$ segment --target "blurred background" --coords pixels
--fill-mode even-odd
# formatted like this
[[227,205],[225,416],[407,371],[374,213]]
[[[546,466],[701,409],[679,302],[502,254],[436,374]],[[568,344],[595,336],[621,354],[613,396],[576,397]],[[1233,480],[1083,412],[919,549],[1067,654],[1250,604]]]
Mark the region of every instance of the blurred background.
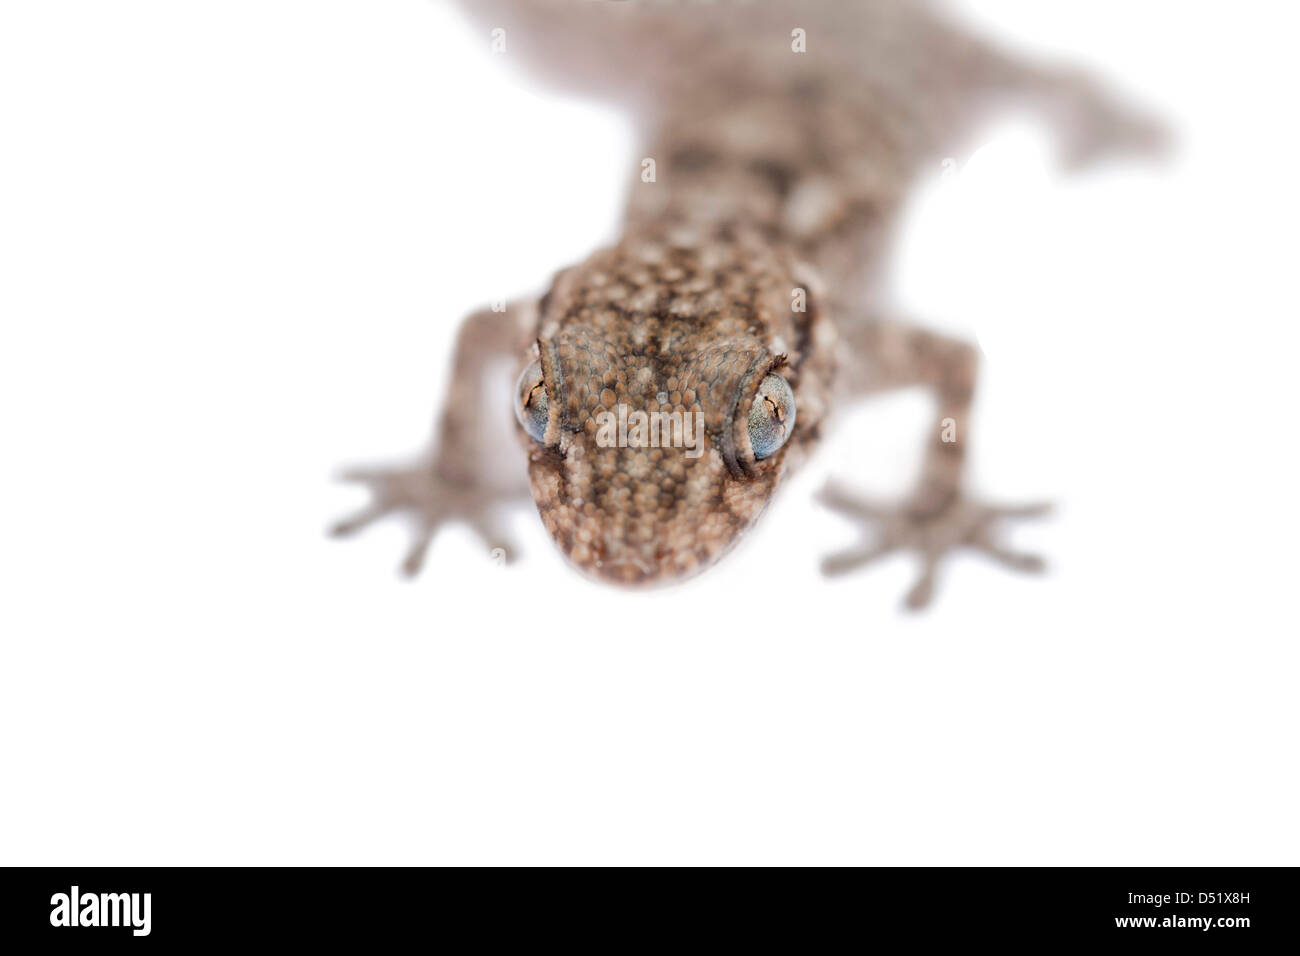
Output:
[[14,864],[519,863],[1276,864],[1297,862],[1295,499],[1296,209],[1295,14],[1280,4],[1004,0],[953,7],[1011,47],[1083,63],[1177,131],[1171,160],[1060,176],[1046,131],[1011,115],[916,191],[891,277],[900,307],[980,343],[987,355],[975,421],[973,486],[994,500],[1055,499],[1055,519],[1014,529],[1014,544],[1050,556],[1047,578],[1016,577],[974,555],[948,563],[934,610],[912,617],[899,609],[915,568],[905,556],[829,584],[817,572],[819,557],[854,542],[857,531],[810,500],[829,473],[886,496],[906,489],[934,411],[919,390],[845,410],[828,444],[732,557],[686,587],[631,594],[588,582],[565,565],[530,509],[513,521],[522,559],[500,568],[465,528],[443,531],[418,582],[397,577],[408,531],[393,520],[344,545],[325,538],[330,520],[363,504],[363,491],[331,480],[341,465],[414,456],[430,434],[459,318],[487,302],[542,290],[553,272],[612,240],[640,158],[631,126],[612,110],[540,91],[446,0],[11,1],[0,7],[0,605],[0,862]]

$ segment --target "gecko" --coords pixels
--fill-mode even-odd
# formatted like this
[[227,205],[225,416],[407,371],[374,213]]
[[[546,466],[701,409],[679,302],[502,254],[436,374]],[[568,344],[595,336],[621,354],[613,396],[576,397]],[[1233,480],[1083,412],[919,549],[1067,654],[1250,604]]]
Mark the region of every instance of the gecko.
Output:
[[[1045,513],[1047,505],[998,506],[973,497],[962,478],[979,363],[977,348],[892,313],[881,291],[885,257],[910,185],[960,150],[998,110],[1017,107],[1043,119],[1057,137],[1064,163],[1080,167],[1103,155],[1160,149],[1161,125],[1126,108],[1083,71],[1019,58],[968,32],[930,4],[911,0],[768,0],[475,0],[465,11],[541,79],[560,89],[619,102],[636,121],[647,163],[632,191],[618,241],[559,271],[540,296],[471,314],[459,329],[444,410],[428,454],[401,468],[353,468],[342,475],[371,489],[371,504],[332,528],[346,536],[388,514],[406,513],[416,532],[402,568],[418,574],[437,529],[449,521],[465,521],[500,555],[514,555],[501,530],[501,508],[529,493],[548,533],[574,567],[602,581],[629,586],[673,583],[700,573],[724,556],[761,516],[777,489],[816,449],[835,413],[881,391],[919,385],[932,391],[939,412],[914,491],[895,503],[867,500],[834,479],[819,493],[823,503],[863,528],[861,544],[823,559],[823,572],[842,575],[896,551],[916,552],[920,570],[904,601],[912,609],[930,604],[942,559],[958,548],[972,548],[1017,571],[1039,571],[1045,562],[1004,544],[1005,523]],[[483,397],[502,358],[513,364],[514,441]],[[646,441],[645,421],[662,422],[668,440]],[[699,424],[693,446],[682,448],[680,422]]]

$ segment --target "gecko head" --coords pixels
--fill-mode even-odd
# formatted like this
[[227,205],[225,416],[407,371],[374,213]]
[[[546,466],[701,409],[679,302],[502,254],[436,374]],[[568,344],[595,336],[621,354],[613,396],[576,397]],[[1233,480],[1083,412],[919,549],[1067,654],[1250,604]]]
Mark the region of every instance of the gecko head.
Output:
[[623,352],[593,330],[569,330],[561,339],[538,341],[537,354],[520,375],[515,400],[516,417],[529,445],[531,490],[546,528],[573,564],[594,577],[623,585],[668,583],[699,573],[724,554],[761,513],[781,476],[787,443],[796,426],[795,398],[784,359],[745,337],[672,353]]

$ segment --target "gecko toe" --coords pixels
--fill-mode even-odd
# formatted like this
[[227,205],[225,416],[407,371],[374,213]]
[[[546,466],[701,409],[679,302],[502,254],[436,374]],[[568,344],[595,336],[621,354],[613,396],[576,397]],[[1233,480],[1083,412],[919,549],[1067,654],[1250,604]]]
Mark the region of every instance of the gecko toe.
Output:
[[825,556],[821,563],[821,572],[827,576],[836,576],[848,573],[892,553],[896,549],[886,546],[873,545],[854,548]]
[[885,518],[891,510],[864,499],[841,484],[833,480],[827,482],[817,494],[817,500],[827,508],[852,517],[877,520]]
[[977,549],[1010,569],[1025,573],[1040,574],[1046,572],[1047,564],[1045,558],[1037,554],[1018,552],[993,544],[978,544]]
[[377,503],[371,505],[352,515],[335,523],[329,530],[330,537],[344,537],[351,536],[388,513],[392,509],[385,504]]
[[1050,501],[1041,501],[1022,505],[1004,506],[993,506],[988,509],[993,518],[1009,518],[1030,519],[1046,517],[1053,512],[1055,505]]
[[401,572],[406,578],[415,579],[423,569],[426,557],[436,531],[436,524],[425,524],[416,532],[411,545],[401,565]]
[[918,578],[905,597],[905,606],[912,611],[918,611],[924,609],[930,605],[934,596],[938,561],[938,557],[933,555],[926,555],[923,561],[922,569]]

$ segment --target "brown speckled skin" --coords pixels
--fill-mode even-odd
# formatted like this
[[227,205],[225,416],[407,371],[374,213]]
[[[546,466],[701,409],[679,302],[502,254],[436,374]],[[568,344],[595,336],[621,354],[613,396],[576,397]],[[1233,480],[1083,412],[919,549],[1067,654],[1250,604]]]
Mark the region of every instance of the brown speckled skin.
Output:
[[[573,563],[590,574],[625,585],[676,580],[700,571],[723,555],[759,516],[784,476],[815,447],[832,406],[883,388],[922,383],[934,388],[940,417],[957,422],[958,442],[932,441],[920,487],[904,505],[887,513],[833,489],[825,501],[851,517],[881,525],[876,542],[827,561],[828,572],[843,571],[897,547],[922,553],[922,577],[908,598],[913,607],[929,601],[936,563],[951,548],[971,545],[1016,568],[1037,567],[1035,559],[1000,548],[990,530],[995,518],[1029,512],[981,506],[966,500],[960,484],[977,357],[969,346],[881,316],[878,278],[886,241],[912,179],[960,152],[993,106],[1011,100],[1035,110],[1056,127],[1071,163],[1108,149],[1151,146],[1152,127],[1129,116],[1076,73],[1025,65],[956,29],[913,0],[694,3],[689,0],[477,0],[465,8],[487,29],[505,28],[508,53],[551,81],[620,102],[640,120],[656,175],[634,185],[621,241],[560,274],[539,302],[470,317],[461,336],[439,442],[431,459],[410,469],[359,473],[375,492],[375,505],[337,529],[344,534],[391,510],[414,513],[420,532],[405,567],[414,571],[440,521],[460,517],[497,542],[489,514],[507,493],[480,461],[487,430],[476,400],[488,355],[513,354],[521,368],[536,356],[542,365],[550,418],[540,443],[517,431],[527,451],[532,495],[547,530]],[[598,446],[596,416],[621,404],[644,411],[701,412],[705,423],[705,451],[693,459],[678,448],[607,448]],[[770,371],[785,376],[795,392],[797,423],[783,450],[759,462],[749,445],[746,419],[761,379]],[[795,28],[805,32],[806,53],[791,48]],[[796,288],[806,291],[806,312],[793,308]]]
[[[530,470],[533,495],[545,525],[571,560],[585,570],[623,584],[686,576],[714,562],[762,512],[786,464],[816,441],[826,408],[833,332],[815,306],[794,312],[792,291],[799,286],[796,263],[758,229],[741,222],[700,224],[661,217],[655,224],[633,228],[619,244],[560,276],[540,306],[539,353],[552,407],[545,443],[531,443]],[[596,415],[622,403],[632,409],[702,414],[705,426],[704,453],[692,459],[680,448],[599,447]],[[756,461],[747,432],[748,413],[761,379],[778,368],[798,395],[798,424],[785,447],[772,458]]]

